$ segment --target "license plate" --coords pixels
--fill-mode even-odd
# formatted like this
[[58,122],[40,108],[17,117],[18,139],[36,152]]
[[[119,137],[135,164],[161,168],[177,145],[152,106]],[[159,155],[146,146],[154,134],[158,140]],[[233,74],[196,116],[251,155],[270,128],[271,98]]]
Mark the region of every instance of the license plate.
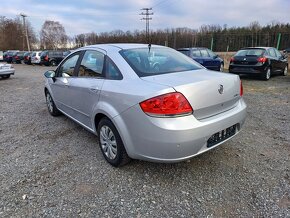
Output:
[[234,125],[232,126],[227,128],[214,134],[208,139],[207,143],[207,147],[211,147],[227,139],[228,138],[229,138],[234,135],[235,135],[236,131],[236,126],[238,125]]

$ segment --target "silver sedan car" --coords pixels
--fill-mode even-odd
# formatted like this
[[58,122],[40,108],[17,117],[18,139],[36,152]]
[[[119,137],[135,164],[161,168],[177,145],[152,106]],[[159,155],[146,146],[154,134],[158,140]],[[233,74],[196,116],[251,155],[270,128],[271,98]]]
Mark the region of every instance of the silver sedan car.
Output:
[[239,76],[207,70],[196,62],[175,50],[163,46],[139,44],[105,44],[84,47],[77,50],[66,57],[59,65],[55,71],[47,71],[45,75],[46,79],[44,91],[49,112],[54,116],[64,114],[93,133],[97,135],[100,148],[106,160],[113,166],[120,166],[125,164],[131,159],[138,159],[159,162],[179,162],[193,157],[216,147],[236,135],[241,129],[246,117],[246,105],[242,98],[243,90]]

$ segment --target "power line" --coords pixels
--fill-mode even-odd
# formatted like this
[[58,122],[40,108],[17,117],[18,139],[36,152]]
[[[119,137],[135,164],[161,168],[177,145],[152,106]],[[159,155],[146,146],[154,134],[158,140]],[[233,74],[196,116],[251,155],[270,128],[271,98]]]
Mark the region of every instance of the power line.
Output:
[[151,12],[152,10],[152,8],[143,8],[140,10],[144,11],[139,15],[141,15],[145,17],[141,18],[141,20],[145,20],[146,24],[146,35],[147,43],[150,43],[150,34],[149,23],[151,19],[152,21],[152,17],[149,16],[151,16],[155,13]]

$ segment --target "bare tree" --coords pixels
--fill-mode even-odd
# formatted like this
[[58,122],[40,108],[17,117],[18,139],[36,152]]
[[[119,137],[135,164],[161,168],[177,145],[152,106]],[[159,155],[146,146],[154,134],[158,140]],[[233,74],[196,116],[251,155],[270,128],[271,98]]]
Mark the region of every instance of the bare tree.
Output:
[[46,20],[42,26],[42,28],[40,32],[40,35],[41,47],[45,49],[57,49],[66,47],[66,45],[68,37],[66,34],[65,29],[63,26],[63,25],[56,21],[50,21]]

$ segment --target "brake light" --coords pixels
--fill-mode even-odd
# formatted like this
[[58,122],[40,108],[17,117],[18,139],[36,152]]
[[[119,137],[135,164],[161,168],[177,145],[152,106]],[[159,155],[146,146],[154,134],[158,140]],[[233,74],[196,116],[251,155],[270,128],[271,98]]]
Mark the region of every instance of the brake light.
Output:
[[243,87],[241,79],[240,82],[240,96],[243,96]]
[[147,114],[151,116],[166,117],[172,117],[179,116],[188,115],[193,113],[193,109],[188,101],[181,93],[177,92],[172,92],[174,93],[170,93],[151,98],[140,103],[140,106],[143,111]]
[[15,59],[19,59],[19,57],[17,56],[15,56]]
[[265,57],[259,57],[257,60],[258,62],[263,63],[267,62],[267,58]]
[[231,57],[230,59],[230,63],[234,62],[235,61],[234,57]]
[[44,59],[46,60],[44,61],[48,61],[48,55],[46,55]]

